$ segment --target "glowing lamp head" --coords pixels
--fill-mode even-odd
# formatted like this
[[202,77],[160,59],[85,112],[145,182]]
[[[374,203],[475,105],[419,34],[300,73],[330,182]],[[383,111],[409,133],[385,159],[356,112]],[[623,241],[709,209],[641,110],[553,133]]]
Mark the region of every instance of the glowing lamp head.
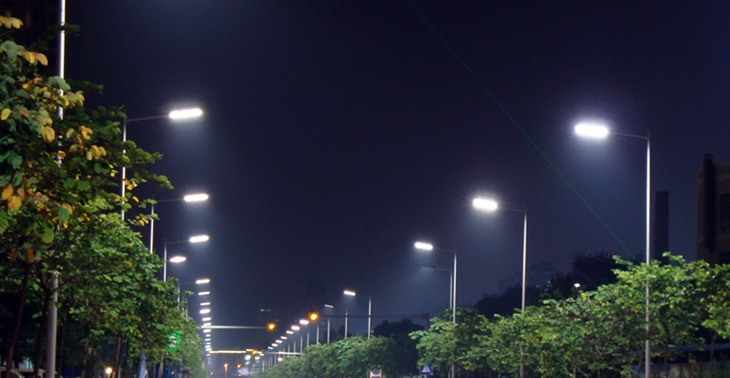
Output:
[[474,208],[478,210],[487,211],[496,211],[499,207],[498,203],[495,201],[491,199],[483,198],[475,198],[472,202]]
[[434,249],[434,246],[430,243],[424,242],[420,242],[420,241],[414,243],[414,247],[417,249],[426,251],[430,251]]
[[180,120],[184,119],[197,118],[203,116],[203,110],[199,108],[191,108],[187,109],[182,109],[174,110],[169,113],[168,117],[173,120]]
[[574,130],[577,135],[582,137],[596,139],[605,139],[609,134],[609,129],[604,125],[596,123],[580,123],[575,126]]

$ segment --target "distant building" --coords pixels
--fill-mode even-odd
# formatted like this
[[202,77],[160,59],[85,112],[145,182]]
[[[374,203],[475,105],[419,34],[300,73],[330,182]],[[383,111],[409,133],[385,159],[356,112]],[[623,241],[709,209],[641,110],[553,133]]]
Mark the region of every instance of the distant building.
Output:
[[666,191],[658,191],[655,193],[654,216],[654,232],[653,249],[651,259],[666,262],[663,256],[664,252],[670,251],[669,244],[669,193]]
[[705,154],[702,167],[698,170],[697,177],[698,198],[697,209],[697,258],[704,260],[711,264],[730,263],[730,163],[714,164],[712,155]]

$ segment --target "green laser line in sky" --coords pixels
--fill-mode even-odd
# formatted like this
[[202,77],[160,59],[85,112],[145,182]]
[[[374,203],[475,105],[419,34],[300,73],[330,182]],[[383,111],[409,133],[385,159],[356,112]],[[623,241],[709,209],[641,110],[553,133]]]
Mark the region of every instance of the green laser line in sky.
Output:
[[637,256],[628,249],[628,248],[600,215],[588,202],[555,164],[530,136],[526,131],[512,115],[502,104],[470,67],[429,21],[425,16],[415,5],[411,0],[408,0],[408,3],[439,40],[449,51],[460,64],[469,74],[509,120],[530,144],[553,169],[568,187],[589,210],[616,241],[633,259]]

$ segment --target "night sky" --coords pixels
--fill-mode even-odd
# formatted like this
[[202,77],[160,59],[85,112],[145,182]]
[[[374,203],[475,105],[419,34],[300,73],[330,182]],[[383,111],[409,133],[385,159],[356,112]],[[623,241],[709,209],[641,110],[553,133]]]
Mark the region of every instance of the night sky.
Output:
[[[566,271],[573,255],[603,251],[628,258],[644,256],[645,218],[646,142],[617,135],[601,142],[577,138],[571,131],[576,121],[602,119],[615,130],[642,135],[652,126],[652,189],[670,192],[670,250],[695,259],[696,211],[695,175],[705,153],[714,154],[716,162],[730,162],[728,117],[730,8],[725,2],[546,1],[338,1],[154,0],[78,1],[69,1],[67,21],[81,26],[80,35],[67,37],[67,77],[104,84],[104,95],[88,96],[90,104],[125,105],[130,119],[164,114],[174,107],[196,105],[206,110],[203,119],[179,124],[163,120],[130,123],[129,138],[144,148],[165,155],[154,170],[171,178],[173,192],[144,186],[140,194],[164,200],[203,190],[211,195],[209,203],[160,203],[155,247],[161,254],[164,240],[177,241],[198,233],[209,233],[212,241],[201,245],[169,244],[170,253],[187,255],[188,262],[170,267],[167,274],[184,282],[209,276],[214,325],[263,325],[267,318],[258,314],[263,307],[284,326],[329,302],[337,307],[331,314],[366,314],[367,298],[344,298],[343,288],[372,296],[374,315],[436,314],[448,306],[449,274],[422,268],[423,264],[450,268],[450,254],[417,252],[411,244],[419,238],[458,252],[458,304],[466,306],[521,280],[522,214],[515,212],[480,213],[471,208],[472,197],[487,193],[518,207],[529,205],[528,267],[533,285],[554,271]],[[213,349],[262,348],[265,332],[214,330]],[[366,319],[351,319],[351,332],[365,333]],[[199,308],[194,298],[191,313]]]

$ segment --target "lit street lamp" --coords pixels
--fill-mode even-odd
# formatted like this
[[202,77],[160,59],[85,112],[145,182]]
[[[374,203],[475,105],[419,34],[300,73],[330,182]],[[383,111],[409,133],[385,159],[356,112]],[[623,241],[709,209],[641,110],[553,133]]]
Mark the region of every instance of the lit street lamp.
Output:
[[414,247],[419,250],[430,251],[434,250],[453,254],[453,260],[452,283],[451,285],[452,289],[451,298],[450,302],[452,310],[452,321],[453,325],[456,325],[456,313],[457,283],[457,252],[454,250],[443,249],[434,247],[433,244],[419,241],[414,243]]
[[[161,200],[155,201],[157,203],[162,203],[183,201],[188,203],[193,202],[203,202],[208,200],[209,198],[208,194],[204,193],[197,193],[195,194],[186,195],[182,198]],[[150,253],[153,253],[154,239],[154,226],[155,218],[154,220],[155,210],[155,203],[151,203],[150,222],[150,238],[149,247]]]
[[[174,110],[165,115],[152,116],[148,117],[128,118],[123,119],[122,124],[122,141],[127,142],[127,124],[134,122],[144,121],[168,118],[175,121],[202,117],[203,113],[202,109],[198,108],[191,108],[189,109],[184,109]],[[126,188],[125,182],[126,180],[126,167],[122,166],[121,176],[121,192],[122,204],[125,200]],[[124,210],[121,211],[122,219],[124,219]]]
[[[526,296],[527,246],[528,217],[527,206],[526,204],[523,208],[509,207],[503,206],[501,208],[522,213],[524,215],[523,226],[523,240],[522,263],[522,281],[521,304],[521,311],[525,312]],[[500,207],[498,202],[492,199],[484,198],[475,198],[472,203],[474,208],[478,210],[490,212],[497,211]]]
[[[452,323],[454,327],[454,332],[457,324],[456,318],[457,298],[457,253],[455,250],[451,250],[436,248],[431,243],[423,242],[418,241],[414,243],[414,247],[419,250],[430,251],[435,250],[453,254],[453,263],[452,286],[453,291],[452,294]],[[455,377],[455,366],[453,361],[450,368],[450,377],[453,378]]]
[[[168,262],[167,253],[167,246],[172,244],[176,244],[188,242],[193,244],[197,243],[206,242],[210,239],[208,235],[197,235],[193,236],[186,240],[183,240],[168,242],[165,240],[164,244],[163,261],[164,259],[163,272],[163,281],[166,281],[167,275],[167,260]],[[170,262],[175,262],[171,258]],[[182,261],[177,261],[178,262]]]
[[[648,266],[651,262],[651,246],[650,239],[651,217],[651,129],[648,125],[646,135],[641,135],[611,131],[607,126],[597,123],[580,123],[575,126],[574,131],[578,136],[595,139],[605,139],[611,134],[632,138],[646,140],[646,194],[645,215],[646,219],[645,223],[645,262]],[[645,342],[645,377],[651,377],[651,355],[650,340],[648,336],[650,329],[650,315],[649,310],[650,300],[649,295],[650,293],[648,281],[646,285],[645,312],[646,330],[647,336]]]
[[[526,203],[524,208],[506,207],[502,207],[505,209],[518,212],[523,213],[524,217],[523,224],[523,240],[522,263],[522,277],[521,300],[521,313],[524,314],[525,309],[526,295],[527,249],[528,216]],[[493,199],[483,198],[475,198],[473,201],[473,207],[482,211],[493,212],[499,210],[499,203]],[[519,374],[520,378],[524,378],[524,366],[523,347],[521,346],[520,350],[521,356],[520,361]]]
[[347,296],[351,296],[355,297],[360,296],[368,298],[368,326],[367,335],[368,341],[370,338],[371,329],[372,307],[372,303],[371,296],[367,295],[357,294],[356,292],[349,290],[344,290],[343,294]]

